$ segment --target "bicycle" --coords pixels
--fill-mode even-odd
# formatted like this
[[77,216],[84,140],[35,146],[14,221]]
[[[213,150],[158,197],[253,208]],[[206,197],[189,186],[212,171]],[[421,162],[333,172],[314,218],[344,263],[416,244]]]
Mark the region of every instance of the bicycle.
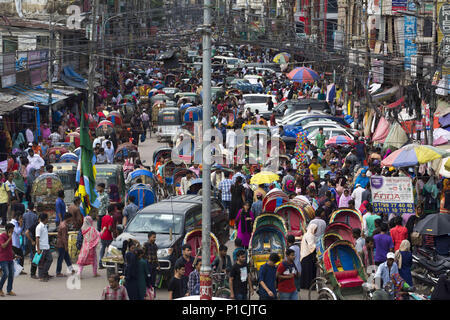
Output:
[[229,299],[231,295],[231,290],[230,292],[229,286],[228,277],[226,273],[222,272],[218,273],[212,273],[211,278],[212,276],[212,282],[213,296],[216,297],[225,298]]

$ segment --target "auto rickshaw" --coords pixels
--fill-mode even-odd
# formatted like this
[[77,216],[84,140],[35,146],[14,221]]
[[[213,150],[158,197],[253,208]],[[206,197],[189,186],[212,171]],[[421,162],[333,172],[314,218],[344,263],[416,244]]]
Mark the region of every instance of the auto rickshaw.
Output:
[[116,111],[111,111],[108,115],[106,119],[107,120],[111,122],[115,126],[122,126],[123,124],[123,118],[120,112]]
[[114,124],[110,121],[106,120],[102,120],[98,125],[96,131],[96,136],[98,137],[103,136],[110,135],[115,131],[114,128]]
[[163,110],[159,111],[158,115],[157,132],[156,131],[157,141],[160,142],[164,139],[168,140],[172,140],[178,130],[182,124],[181,114],[178,108],[164,108]]
[[46,155],[45,154],[44,160],[51,163],[53,162],[57,162],[59,161],[61,156],[64,154],[69,152],[69,150],[64,147],[51,147],[53,148],[49,148]]
[[64,202],[65,200],[66,205],[70,205],[73,201],[76,190],[78,186],[76,181],[77,163],[65,162],[59,163],[53,163],[53,173],[57,175],[61,181],[64,189],[65,195]]
[[72,132],[68,134],[67,134],[64,142],[73,143],[77,149],[80,145],[80,134],[77,132]]
[[172,99],[174,98],[174,95],[180,91],[178,88],[170,87],[165,87],[163,90],[168,97]]
[[56,210],[55,204],[58,196],[58,192],[64,189],[62,182],[58,175],[54,173],[44,173],[36,178],[33,183],[31,190],[31,197],[33,202],[38,205],[36,207],[36,212],[47,213],[51,219],[55,218]]

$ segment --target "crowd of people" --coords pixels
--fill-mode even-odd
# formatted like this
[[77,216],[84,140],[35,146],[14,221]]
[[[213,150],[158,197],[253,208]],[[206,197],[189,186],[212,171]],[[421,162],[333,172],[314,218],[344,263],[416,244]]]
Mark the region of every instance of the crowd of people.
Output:
[[[226,243],[220,244],[219,253],[212,265],[214,272],[224,272],[229,280],[230,298],[240,300],[248,299],[255,294],[248,263],[248,249],[254,221],[263,211],[262,201],[270,190],[280,189],[291,198],[301,196],[315,209],[315,218],[311,220],[300,242],[296,242],[293,236],[287,237],[288,245],[283,258],[273,253],[259,271],[256,292],[261,299],[298,300],[300,289],[309,289],[312,281],[317,275],[316,243],[329,223],[330,216],[337,208],[349,208],[359,211],[363,216],[363,228],[353,230],[357,251],[366,267],[373,265],[378,267],[376,276],[387,283],[393,274],[399,274],[409,285],[413,285],[411,274],[412,256],[411,252],[415,246],[435,245],[439,253],[448,255],[448,238],[421,237],[412,231],[420,217],[431,212],[448,210],[448,184],[425,172],[417,176],[414,171],[382,167],[380,162],[390,153],[361,136],[354,146],[325,146],[326,138],[321,127],[314,143],[306,142],[306,159],[299,163],[294,148],[286,151],[287,160],[281,162],[277,172],[279,179],[271,183],[254,186],[250,184],[251,177],[263,169],[263,165],[244,164],[217,171],[211,177],[212,184],[220,193],[220,200],[228,213],[233,233],[235,249],[230,258]],[[7,279],[6,294],[13,295],[14,259],[22,267],[27,256],[31,261],[30,277],[45,282],[53,278],[48,272],[53,260],[49,240],[49,215],[36,211],[31,198],[31,187],[38,176],[53,169],[47,158],[49,148],[65,139],[66,135],[77,130],[80,122],[79,107],[73,110],[56,111],[51,128],[43,122],[40,136],[35,136],[33,127],[26,128],[13,137],[6,170],[1,173],[0,200],[1,225],[6,229],[0,236],[0,296],[4,296],[3,287]],[[132,195],[124,205],[114,184],[107,191],[104,183],[98,183],[97,188],[100,204],[97,217],[83,216],[80,211],[81,199],[76,197],[67,210],[62,191],[55,203],[55,222],[57,229],[57,260],[56,277],[67,277],[62,272],[63,260],[72,275],[76,272],[70,257],[69,230],[78,232],[76,246],[79,252],[76,262],[80,278],[85,266],[92,265],[94,277],[102,267],[101,259],[118,232],[117,225],[126,225],[139,212]],[[88,116],[92,120],[99,121],[104,119],[103,111],[122,110],[129,94],[135,106],[128,130],[122,130],[120,136],[112,134],[102,139],[92,136],[97,163],[114,163],[114,152],[120,142],[131,142],[138,146],[143,134],[150,130],[151,105],[143,109],[141,100],[150,98],[154,94],[153,87],[163,81],[167,71],[155,61],[148,61],[142,73],[125,63],[116,70],[110,69],[105,85],[98,90],[96,97],[97,110]],[[125,269],[123,276],[112,275],[102,294],[102,300],[154,299],[157,274],[160,269],[157,252],[156,234],[151,231],[145,244],[130,240],[124,250]],[[414,179],[416,203],[416,214],[388,215],[374,212],[369,178],[374,175],[393,176],[407,176]],[[213,100],[212,125],[220,131],[227,143],[233,139],[231,128],[240,129],[251,124],[260,124],[276,130],[281,138],[284,129],[275,124],[275,113],[268,121],[256,112],[244,108],[246,102],[241,94],[235,99],[227,99],[226,95]],[[169,299],[199,294],[201,259],[192,258],[192,248],[187,244],[182,247],[182,254],[174,264],[174,273],[168,284]],[[293,84],[283,76],[279,77],[261,72],[263,92],[274,94],[278,102],[290,99],[315,98],[324,100],[326,81],[313,84]],[[244,67],[233,72],[223,67],[212,76],[215,84],[222,84],[224,77],[231,74],[244,75],[253,70]],[[202,89],[201,78],[193,70],[184,68],[182,75],[189,75],[190,91],[199,93]],[[134,153],[123,166],[125,172],[146,167]],[[236,51],[239,56],[258,61],[271,53],[250,52],[245,47]],[[186,193],[193,176],[189,174],[181,180],[180,194]],[[152,169],[159,178],[166,161],[163,160]],[[171,81],[164,86],[182,88],[187,83]],[[338,95],[330,104],[338,108],[343,104]],[[226,115],[232,109],[237,116],[231,124]],[[201,176],[201,166],[193,165],[190,169]],[[273,110],[273,101],[269,98],[268,109]]]

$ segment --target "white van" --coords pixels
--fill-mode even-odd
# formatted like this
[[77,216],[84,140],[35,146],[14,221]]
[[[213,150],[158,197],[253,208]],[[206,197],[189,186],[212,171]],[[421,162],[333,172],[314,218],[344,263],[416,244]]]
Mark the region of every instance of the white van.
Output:
[[234,69],[242,67],[244,63],[244,61],[234,57],[224,56],[214,56],[212,59],[212,63],[226,65],[226,67],[230,69]]

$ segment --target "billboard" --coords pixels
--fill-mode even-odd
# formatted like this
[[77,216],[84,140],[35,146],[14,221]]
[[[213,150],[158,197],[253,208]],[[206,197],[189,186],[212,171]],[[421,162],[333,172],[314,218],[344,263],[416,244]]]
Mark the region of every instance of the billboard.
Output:
[[393,213],[397,215],[407,213],[415,213],[414,204],[414,199],[412,181],[409,177],[394,177],[372,176],[370,180],[372,193],[372,197],[373,211],[376,213],[380,212],[384,214],[389,214]]

